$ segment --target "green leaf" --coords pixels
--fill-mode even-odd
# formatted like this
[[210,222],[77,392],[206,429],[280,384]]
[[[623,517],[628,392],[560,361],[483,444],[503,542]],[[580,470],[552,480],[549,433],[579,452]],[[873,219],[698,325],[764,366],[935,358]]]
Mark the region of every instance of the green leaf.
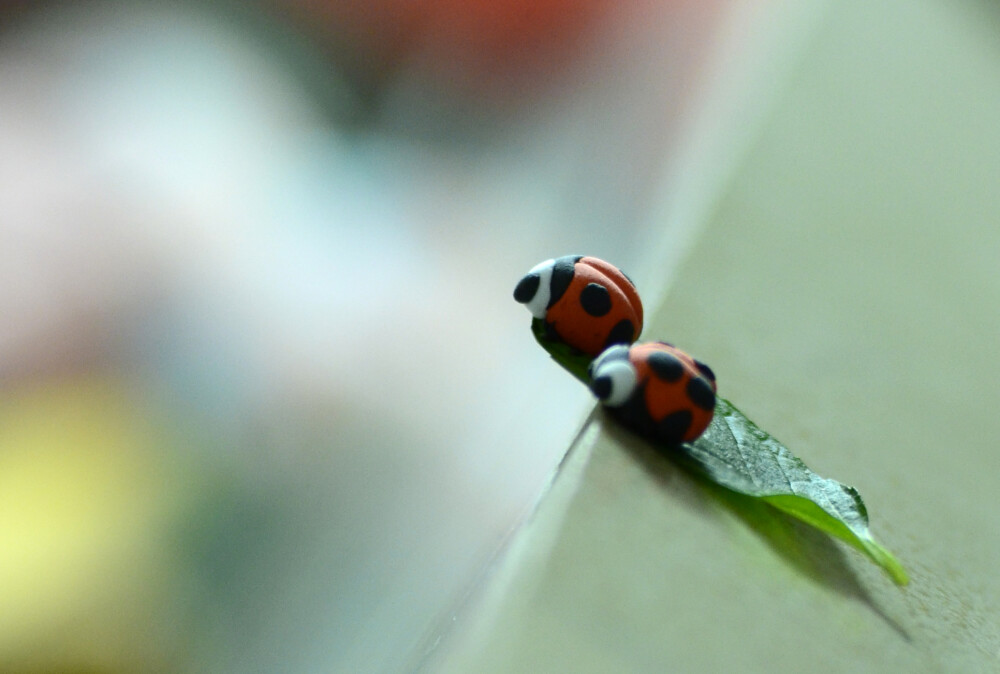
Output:
[[[847,543],[867,556],[885,571],[897,585],[907,585],[908,577],[900,562],[871,535],[866,506],[856,489],[816,474],[779,442],[752,422],[729,402],[719,396],[712,422],[703,435],[693,442],[671,448],[670,456],[699,475],[734,492],[759,499],[796,518]],[[543,321],[534,319],[532,330],[538,342],[554,360],[585,384],[589,383],[588,370],[590,357],[562,343],[546,338]]]

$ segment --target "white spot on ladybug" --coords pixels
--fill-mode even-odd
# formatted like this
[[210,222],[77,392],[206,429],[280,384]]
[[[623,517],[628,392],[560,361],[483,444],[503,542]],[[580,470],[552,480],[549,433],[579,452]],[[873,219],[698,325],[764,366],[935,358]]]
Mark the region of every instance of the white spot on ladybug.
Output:
[[629,346],[624,344],[618,344],[607,348],[593,360],[590,366],[590,372],[592,373],[603,364],[613,360],[623,359],[628,360]]
[[593,363],[590,368],[591,378],[591,388],[605,406],[618,407],[626,403],[636,390],[637,380],[637,372],[628,357],[629,347],[625,345],[616,345],[605,350]]
[[533,297],[528,301],[525,304],[532,316],[539,319],[545,318],[551,293],[551,281],[553,268],[555,260],[550,259],[540,263],[531,269],[528,273],[530,274],[537,273],[539,277],[539,283],[536,291]]

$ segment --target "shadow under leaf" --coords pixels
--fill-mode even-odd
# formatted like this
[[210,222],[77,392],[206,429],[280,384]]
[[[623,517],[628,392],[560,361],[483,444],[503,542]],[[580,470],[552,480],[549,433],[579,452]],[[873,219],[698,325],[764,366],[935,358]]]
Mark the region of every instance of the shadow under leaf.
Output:
[[[862,603],[907,642],[913,641],[905,628],[878,605],[859,581],[840,545],[824,533],[757,498],[733,491],[713,482],[647,441],[615,423],[602,412],[596,415],[605,433],[620,447],[626,451],[664,488],[676,493],[688,492],[687,501],[692,501],[690,495],[696,492],[707,496],[746,525],[791,568],[804,577],[841,595]],[[693,489],[678,490],[679,479]],[[704,503],[690,503],[702,510]]]

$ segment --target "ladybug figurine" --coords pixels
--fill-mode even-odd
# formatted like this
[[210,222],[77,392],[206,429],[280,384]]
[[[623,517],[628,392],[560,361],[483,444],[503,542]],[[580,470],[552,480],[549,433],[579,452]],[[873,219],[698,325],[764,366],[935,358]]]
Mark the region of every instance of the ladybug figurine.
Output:
[[715,376],[710,368],[672,345],[662,342],[616,346],[606,349],[590,366],[591,390],[619,421],[654,441],[670,444],[693,441],[705,431],[712,419],[716,398]]
[[641,333],[643,318],[641,301],[632,281],[618,268],[598,258],[579,256],[565,256],[540,263],[521,279],[514,291],[515,300],[525,305],[535,318],[544,321],[546,332],[549,337],[575,348],[594,358],[610,345],[633,343]]

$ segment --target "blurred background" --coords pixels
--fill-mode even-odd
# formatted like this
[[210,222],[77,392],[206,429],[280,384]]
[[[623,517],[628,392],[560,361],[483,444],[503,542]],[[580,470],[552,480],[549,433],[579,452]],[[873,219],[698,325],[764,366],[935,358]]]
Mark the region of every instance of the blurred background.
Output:
[[[214,2],[0,2],[0,672],[397,672],[417,667],[513,528],[529,512],[590,407],[587,393],[550,363],[529,337],[529,315],[510,298],[514,284],[535,262],[572,252],[599,255],[626,268],[653,299],[693,217],[664,194],[692,177],[678,173],[686,142],[714,114],[708,93],[719,86],[718,54],[740,53],[758,4],[731,0],[382,0]],[[759,104],[752,96],[738,102],[741,116]]]

